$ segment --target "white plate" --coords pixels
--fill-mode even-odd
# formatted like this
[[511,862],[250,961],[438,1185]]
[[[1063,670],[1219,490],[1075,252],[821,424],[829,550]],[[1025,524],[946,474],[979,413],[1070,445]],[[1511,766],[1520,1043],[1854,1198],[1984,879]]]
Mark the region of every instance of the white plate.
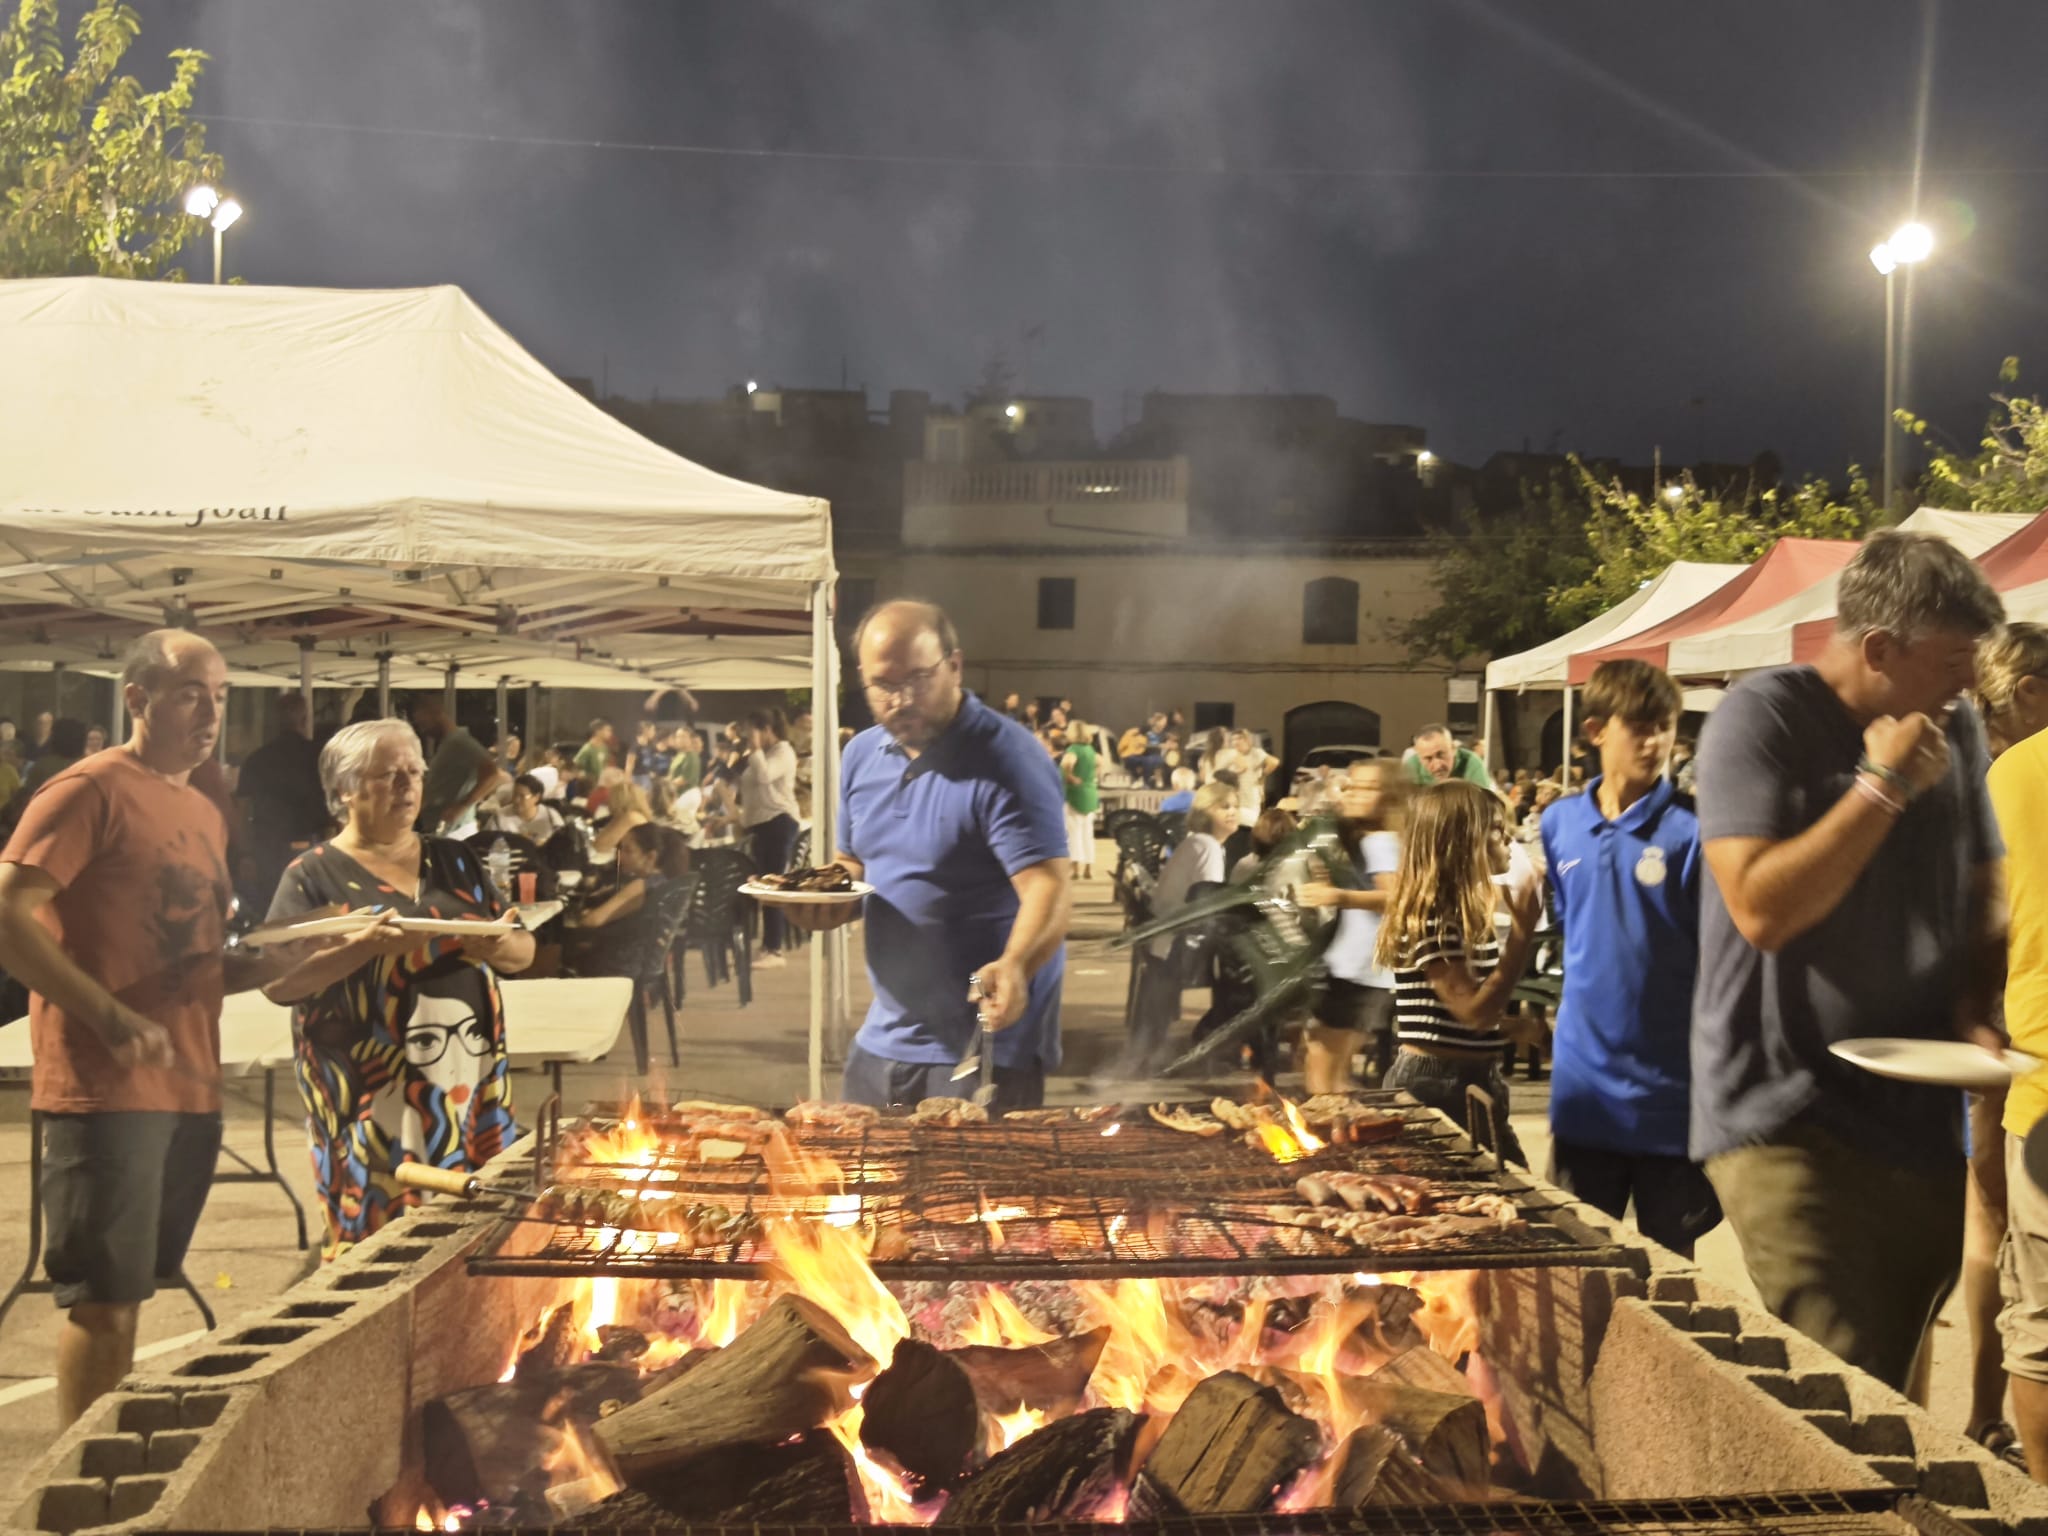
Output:
[[518,925],[510,916],[496,921],[477,919],[439,919],[400,917],[393,919],[394,926],[407,933],[435,936],[458,936],[497,935],[517,931]]
[[1875,1074],[1900,1081],[1966,1089],[2003,1089],[2016,1077],[2034,1071],[2042,1065],[2041,1059],[2012,1049],[1996,1055],[1970,1042],[1899,1037],[1868,1037],[1834,1043],[1829,1050],[1838,1057]]
[[[263,927],[248,934],[241,941],[243,945],[253,947],[327,937],[346,936],[374,923],[379,915],[371,909],[359,909],[299,923]],[[442,919],[395,917],[390,920],[402,931],[425,936],[467,936],[500,934],[513,931],[516,926],[510,918],[495,922],[477,919]]]
[[260,927],[246,935],[240,941],[243,945],[252,947],[351,934],[375,921],[375,914],[365,908],[308,921]]
[[831,892],[779,890],[771,887],[761,886],[749,881],[738,887],[739,894],[771,904],[804,905],[837,905],[858,901],[873,893],[875,887],[864,882],[854,881],[848,890]]

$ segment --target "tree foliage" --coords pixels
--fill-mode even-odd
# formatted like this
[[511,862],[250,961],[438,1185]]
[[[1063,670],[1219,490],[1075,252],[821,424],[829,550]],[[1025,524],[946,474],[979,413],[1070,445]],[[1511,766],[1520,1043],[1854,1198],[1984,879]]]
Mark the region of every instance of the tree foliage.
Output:
[[[2038,398],[1998,392],[1992,396],[1993,408],[1977,451],[1971,455],[1938,448],[1930,456],[1923,494],[1929,504],[1971,511],[2036,515],[2048,508],[2048,413]],[[2000,370],[2000,383],[2010,386],[2019,380],[2019,359],[2008,357]],[[1902,412],[1899,420],[1907,430],[1924,437],[1928,423]]]
[[1707,491],[1687,478],[1669,482],[1657,496],[1646,497],[1614,481],[1602,481],[1573,458],[1568,471],[1545,486],[1525,488],[1525,507],[1489,520],[1470,518],[1462,532],[1434,537],[1436,606],[1404,630],[1412,654],[1461,660],[1478,654],[1507,655],[1559,636],[1623,601],[1675,561],[1747,564],[1784,537],[1856,538],[1878,518],[1865,477],[1852,466],[1846,491],[1839,495],[1826,481],[1810,480],[1788,491],[1775,487]]
[[68,55],[57,0],[20,0],[0,31],[0,277],[98,274],[134,278],[180,275],[169,265],[188,242],[205,232],[205,223],[183,212],[182,201],[190,187],[220,179],[221,159],[205,149],[204,128],[188,116],[207,55],[191,48],[171,51],[172,78],[161,90],[147,91],[135,77],[117,71],[141,29],[138,11],[121,0],[93,0],[78,23]]

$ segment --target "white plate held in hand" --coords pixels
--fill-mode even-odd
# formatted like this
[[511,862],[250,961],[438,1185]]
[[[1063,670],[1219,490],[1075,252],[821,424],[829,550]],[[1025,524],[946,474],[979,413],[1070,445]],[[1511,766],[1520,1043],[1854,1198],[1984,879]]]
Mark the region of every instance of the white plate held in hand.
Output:
[[768,905],[837,905],[860,901],[873,892],[874,886],[857,880],[845,891],[822,891],[788,890],[762,886],[750,881],[738,886],[738,893]]
[[2014,1078],[2036,1070],[2043,1064],[2038,1058],[2010,1048],[1998,1054],[1966,1041],[1892,1037],[1870,1037],[1838,1042],[1829,1047],[1832,1054],[1877,1075],[1901,1081],[1954,1088],[1989,1090],[2006,1088]]

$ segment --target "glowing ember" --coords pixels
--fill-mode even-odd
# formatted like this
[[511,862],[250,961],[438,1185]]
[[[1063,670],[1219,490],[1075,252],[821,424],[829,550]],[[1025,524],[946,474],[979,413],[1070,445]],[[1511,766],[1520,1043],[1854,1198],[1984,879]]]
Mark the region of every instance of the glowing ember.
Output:
[[1116,1136],[1122,1128],[1121,1123],[1114,1123],[1102,1129],[1101,1133],[1102,1137],[1107,1138]]

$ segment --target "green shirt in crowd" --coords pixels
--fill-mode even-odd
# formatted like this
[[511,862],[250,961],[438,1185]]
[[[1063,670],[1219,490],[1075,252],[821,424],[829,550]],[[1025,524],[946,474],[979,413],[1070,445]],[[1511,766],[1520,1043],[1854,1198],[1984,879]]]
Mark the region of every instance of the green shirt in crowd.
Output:
[[1064,768],[1062,775],[1068,808],[1081,815],[1094,815],[1099,809],[1098,767],[1096,750],[1092,745],[1076,744],[1068,748],[1062,759],[1072,758],[1074,776],[1079,783],[1065,782]]

